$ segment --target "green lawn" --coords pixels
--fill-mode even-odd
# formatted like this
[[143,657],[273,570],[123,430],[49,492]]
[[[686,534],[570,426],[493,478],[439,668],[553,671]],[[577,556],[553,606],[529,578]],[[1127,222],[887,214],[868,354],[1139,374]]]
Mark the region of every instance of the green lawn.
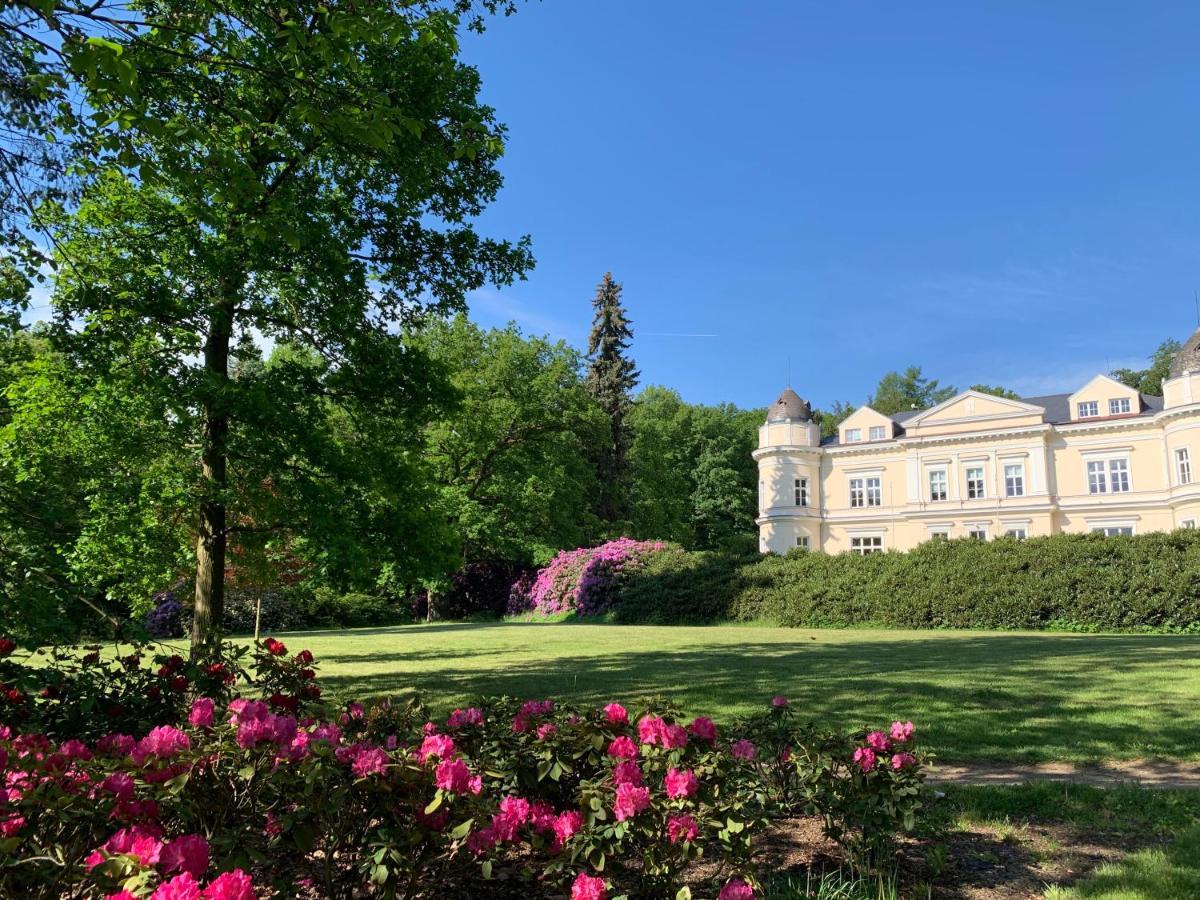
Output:
[[1089,760],[1152,757],[1200,759],[1200,637],[1085,634],[784,629],[765,627],[667,627],[496,622],[314,632],[284,636],[293,652],[307,646],[318,656],[323,684],[338,695],[363,697],[418,692],[439,711],[481,694],[566,698],[583,703],[640,700],[659,694],[671,697],[691,713],[706,713],[721,721],[758,708],[776,694],[786,694],[801,714],[844,727],[912,718],[930,746],[945,760]]

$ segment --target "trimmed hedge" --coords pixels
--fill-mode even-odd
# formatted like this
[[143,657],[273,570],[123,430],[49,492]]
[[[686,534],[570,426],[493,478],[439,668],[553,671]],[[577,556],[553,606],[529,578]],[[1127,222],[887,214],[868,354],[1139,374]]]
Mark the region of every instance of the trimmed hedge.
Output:
[[1200,531],[1180,530],[1129,537],[1076,534],[1028,539],[930,541],[911,551],[869,555],[829,555],[794,551],[785,557],[767,556],[751,562],[714,554],[666,553],[625,580],[616,611],[617,620],[656,623],[714,621],[723,619],[764,620],[787,626],[938,628],[1200,631]]

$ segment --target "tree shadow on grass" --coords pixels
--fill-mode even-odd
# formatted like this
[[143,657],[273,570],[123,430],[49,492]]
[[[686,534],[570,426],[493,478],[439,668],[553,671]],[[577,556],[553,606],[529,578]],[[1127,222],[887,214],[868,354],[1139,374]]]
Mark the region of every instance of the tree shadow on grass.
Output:
[[[875,634],[862,642],[711,643],[682,648],[619,651],[588,655],[585,641],[576,657],[529,658],[528,646],[491,647],[465,642],[461,648],[431,647],[361,655],[341,654],[325,657],[331,668],[322,681],[337,694],[365,696],[422,693],[438,710],[479,695],[552,696],[588,705],[617,699],[635,703],[665,694],[691,713],[715,713],[725,720],[760,709],[774,694],[787,694],[799,716],[847,727],[885,723],[897,717],[917,720],[931,746],[947,759],[1100,759],[1137,756],[1196,756],[1194,735],[1200,730],[1200,712],[1186,693],[1161,690],[1183,666],[1195,670],[1200,641],[1147,636],[980,635],[971,637],[882,640]],[[335,664],[356,665],[366,661],[383,672],[339,674]]]

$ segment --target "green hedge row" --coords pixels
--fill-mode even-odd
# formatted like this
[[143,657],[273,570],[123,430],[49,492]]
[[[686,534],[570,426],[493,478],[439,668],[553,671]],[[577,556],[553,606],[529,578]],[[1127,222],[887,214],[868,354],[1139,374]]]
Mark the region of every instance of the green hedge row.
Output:
[[625,580],[616,612],[618,621],[657,623],[711,622],[727,619],[772,621],[781,625],[841,627],[867,625],[908,628],[949,628],[1110,630],[1115,629],[1200,632],[1200,531],[1183,530],[1130,537],[1108,537],[1093,534],[1065,535],[1028,539],[930,541],[911,551],[869,555],[828,555],[795,551],[785,557],[769,556],[750,560],[726,555],[682,552],[661,554]]

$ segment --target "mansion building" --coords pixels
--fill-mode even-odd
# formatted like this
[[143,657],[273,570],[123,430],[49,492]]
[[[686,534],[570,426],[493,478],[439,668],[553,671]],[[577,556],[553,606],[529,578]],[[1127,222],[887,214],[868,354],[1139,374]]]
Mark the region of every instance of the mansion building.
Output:
[[754,455],[759,470],[758,539],[763,552],[785,553],[796,546],[824,552],[907,550],[930,538],[1022,538],[1066,532],[1099,532],[1112,535],[1195,527],[1200,517],[1200,467],[1200,329],[1175,356],[1161,397],[1142,394],[1107,376],[1098,375],[1073,393],[1012,400],[968,390],[934,407],[888,416],[864,405],[840,424],[837,436],[823,439],[808,404],[788,387],[770,407]]

